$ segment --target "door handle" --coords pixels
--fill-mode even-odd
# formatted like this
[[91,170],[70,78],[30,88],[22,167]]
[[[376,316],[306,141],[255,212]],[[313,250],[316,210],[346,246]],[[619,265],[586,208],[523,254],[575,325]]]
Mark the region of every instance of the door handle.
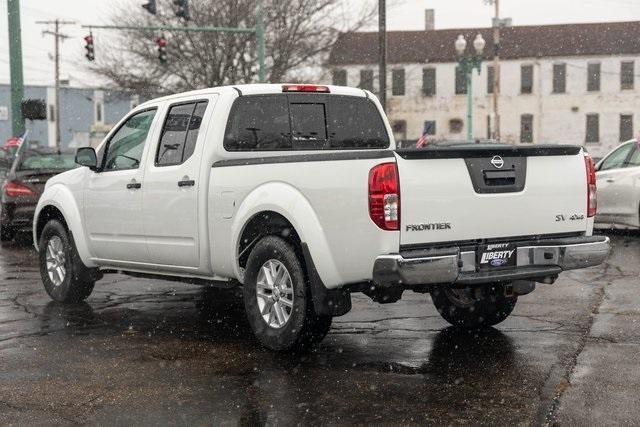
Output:
[[195,184],[195,180],[184,179],[180,181],[178,181],[178,185],[179,187],[183,187],[194,186]]
[[129,183],[126,186],[127,189],[140,189],[141,187],[141,183],[140,183],[133,181]]
[[611,183],[615,182],[615,179],[613,178],[608,178],[607,177],[606,182]]

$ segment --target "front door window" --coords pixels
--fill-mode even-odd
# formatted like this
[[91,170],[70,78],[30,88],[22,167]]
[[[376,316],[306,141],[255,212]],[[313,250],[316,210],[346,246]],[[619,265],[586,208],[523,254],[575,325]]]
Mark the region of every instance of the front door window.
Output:
[[103,163],[103,171],[109,171],[135,169],[139,167],[141,160],[145,142],[156,111],[156,109],[144,111],[130,117],[117,131],[111,138],[107,144],[105,159]]

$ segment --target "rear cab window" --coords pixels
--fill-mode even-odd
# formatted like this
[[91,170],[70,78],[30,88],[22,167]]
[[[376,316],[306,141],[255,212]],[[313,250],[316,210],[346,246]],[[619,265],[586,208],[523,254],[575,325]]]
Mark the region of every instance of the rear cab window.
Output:
[[171,105],[166,116],[156,154],[155,163],[156,166],[165,166],[178,165],[183,163],[193,154],[203,116],[206,109],[207,101],[193,101],[191,102]]
[[367,98],[354,96],[319,94],[274,94],[272,95],[245,95],[236,99],[232,108],[225,134],[224,147],[227,151],[276,151],[309,150],[374,149],[389,148],[390,142],[384,122],[374,103]]

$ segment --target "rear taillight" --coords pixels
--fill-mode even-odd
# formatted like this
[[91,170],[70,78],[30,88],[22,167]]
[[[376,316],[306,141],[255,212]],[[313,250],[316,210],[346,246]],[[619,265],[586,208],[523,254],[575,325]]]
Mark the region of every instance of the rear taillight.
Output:
[[597,196],[596,179],[596,175],[595,166],[593,160],[590,155],[584,155],[586,171],[587,179],[587,217],[593,217],[596,215],[597,207]]
[[30,188],[17,182],[9,181],[4,183],[3,188],[3,192],[9,197],[15,198],[19,197],[23,197],[34,196],[35,194]]
[[369,214],[374,223],[384,230],[399,230],[400,218],[400,193],[398,172],[396,163],[385,163],[376,166],[370,170],[369,177]]
[[291,85],[282,85],[282,92],[302,92],[323,93],[330,93],[330,89],[326,86],[313,85],[305,84],[295,84]]

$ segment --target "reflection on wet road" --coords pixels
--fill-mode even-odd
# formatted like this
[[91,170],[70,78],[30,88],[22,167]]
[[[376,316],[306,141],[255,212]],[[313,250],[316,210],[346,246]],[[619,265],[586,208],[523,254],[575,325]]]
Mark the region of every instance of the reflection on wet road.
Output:
[[613,258],[605,266],[566,274],[552,286],[540,285],[534,294],[520,298],[513,316],[496,328],[465,333],[447,326],[434,309],[428,297],[407,292],[400,303],[381,306],[360,295],[354,295],[354,311],[336,320],[330,334],[317,349],[307,354],[291,355],[266,352],[253,339],[236,291],[227,291],[118,276],[106,276],[86,303],[66,307],[50,301],[41,286],[33,251],[26,243],[6,245],[0,249],[0,424],[69,423],[276,424],[358,423],[413,424],[433,423],[540,424],[557,421],[566,424],[635,422],[640,415],[638,397],[640,354],[638,275],[640,271],[640,237],[616,235]]

